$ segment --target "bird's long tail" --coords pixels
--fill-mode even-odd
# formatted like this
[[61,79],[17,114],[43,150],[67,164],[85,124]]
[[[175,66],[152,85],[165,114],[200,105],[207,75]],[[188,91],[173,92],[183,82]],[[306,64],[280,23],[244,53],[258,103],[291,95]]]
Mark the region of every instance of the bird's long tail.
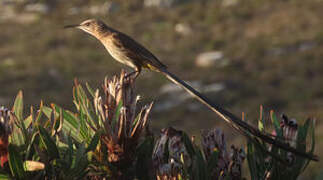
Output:
[[275,139],[269,135],[261,132],[257,129],[251,126],[244,121],[234,115],[217,104],[212,102],[202,94],[189,85],[184,81],[179,78],[175,75],[170,72],[166,69],[159,69],[159,71],[163,74],[170,80],[183,88],[194,97],[209,108],[216,113],[223,119],[231,126],[240,132],[244,135],[248,134],[252,134],[254,136],[259,138],[268,143],[285,150],[296,154],[297,155],[313,160],[318,161],[318,157],[312,154],[311,154],[304,152],[299,151],[296,149],[292,147],[287,144]]

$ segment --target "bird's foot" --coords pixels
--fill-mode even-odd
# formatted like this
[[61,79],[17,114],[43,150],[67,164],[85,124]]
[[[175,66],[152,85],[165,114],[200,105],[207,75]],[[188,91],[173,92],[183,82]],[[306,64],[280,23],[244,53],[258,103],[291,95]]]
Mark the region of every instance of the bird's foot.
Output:
[[[132,78],[132,80],[135,80],[139,74],[139,72],[138,71],[134,71],[130,73],[128,73],[125,75],[125,79]],[[131,77],[134,76],[133,78]]]

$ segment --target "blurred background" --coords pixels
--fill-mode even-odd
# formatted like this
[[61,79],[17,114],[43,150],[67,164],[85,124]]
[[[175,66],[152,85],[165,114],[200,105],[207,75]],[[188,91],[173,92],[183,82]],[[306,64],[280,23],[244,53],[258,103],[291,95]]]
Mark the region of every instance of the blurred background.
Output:
[[[94,38],[76,29],[63,29],[64,25],[79,23],[90,18],[100,18],[109,25],[131,36],[152,51],[174,73],[238,116],[245,111],[248,122],[255,124],[259,113],[259,106],[263,105],[267,113],[272,109],[279,114],[283,112],[302,123],[308,117],[317,117],[316,139],[317,143],[316,154],[323,155],[320,149],[323,145],[323,123],[319,122],[323,114],[322,106],[323,102],[323,20],[323,0],[169,0],[28,0],[0,0],[0,105],[11,107],[18,91],[23,89],[26,107],[33,106],[38,107],[41,99],[47,104],[55,103],[65,108],[75,111],[72,101],[73,78],[78,78],[81,83],[87,82],[94,88],[99,88],[105,76],[111,77],[125,67],[112,59],[101,44]],[[243,144],[242,138],[213,113],[158,73],[145,72],[138,78],[136,90],[142,97],[142,105],[155,100],[151,117],[153,129],[157,132],[162,128],[170,126],[187,131],[198,138],[201,129],[221,127],[230,143]],[[323,163],[311,163],[301,179],[323,179]]]

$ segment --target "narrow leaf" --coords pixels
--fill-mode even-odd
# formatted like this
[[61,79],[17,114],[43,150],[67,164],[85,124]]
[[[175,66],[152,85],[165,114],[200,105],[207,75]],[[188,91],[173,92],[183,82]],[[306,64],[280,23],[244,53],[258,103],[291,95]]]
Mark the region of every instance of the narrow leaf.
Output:
[[88,83],[86,83],[86,86],[88,91],[93,98],[95,97],[95,95],[94,90],[90,87]]
[[95,150],[98,144],[100,139],[101,131],[97,131],[91,140],[91,141],[86,150],[86,152],[93,151]]
[[14,103],[13,110],[14,113],[20,122],[21,121],[23,120],[23,95],[22,91],[19,91],[17,95]]
[[11,172],[13,176],[19,179],[23,179],[23,178],[25,175],[24,166],[23,168],[23,163],[22,159],[20,155],[13,145],[10,144],[8,147],[9,157],[9,164]]
[[59,157],[59,153],[57,147],[55,143],[48,133],[43,127],[39,126],[39,130],[41,141],[43,142],[50,157],[55,159]]
[[43,170],[45,167],[44,163],[43,163],[36,161],[25,161],[24,163],[24,167],[25,171],[36,171]]
[[275,129],[277,137],[282,138],[283,136],[282,129],[280,127],[280,123],[277,118],[277,117],[274,112],[275,111],[270,111],[271,119]]
[[114,128],[115,130],[115,127],[119,119],[120,113],[121,113],[121,109],[123,105],[123,103],[121,99],[116,109],[116,111],[111,124],[113,130]]
[[260,113],[258,123],[258,128],[260,131],[264,131],[265,129],[265,125],[264,127],[265,124],[263,106],[260,106]]
[[10,179],[9,175],[4,174],[0,174],[0,180],[10,180]]
[[186,133],[182,132],[183,141],[187,150],[187,152],[191,155],[189,156],[193,157],[195,153],[194,147],[191,140],[190,139],[187,135]]

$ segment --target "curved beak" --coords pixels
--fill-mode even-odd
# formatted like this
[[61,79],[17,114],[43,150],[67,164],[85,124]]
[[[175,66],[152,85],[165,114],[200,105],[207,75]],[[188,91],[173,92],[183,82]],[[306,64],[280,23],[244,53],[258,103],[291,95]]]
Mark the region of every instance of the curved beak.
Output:
[[81,26],[79,25],[67,25],[63,27],[66,29],[67,28],[77,28]]

